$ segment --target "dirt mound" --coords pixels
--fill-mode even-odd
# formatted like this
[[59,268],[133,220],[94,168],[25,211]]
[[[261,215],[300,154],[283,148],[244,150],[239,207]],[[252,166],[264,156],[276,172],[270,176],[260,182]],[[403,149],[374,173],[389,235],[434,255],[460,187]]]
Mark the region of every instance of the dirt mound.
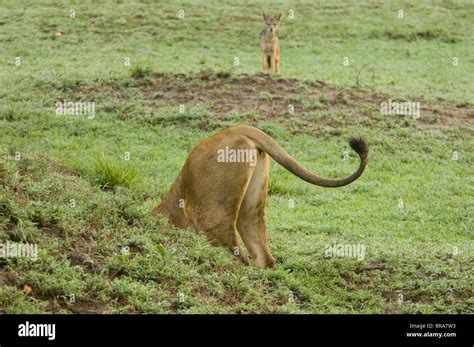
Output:
[[382,115],[380,111],[382,103],[386,103],[390,100],[400,102],[420,102],[420,117],[416,120],[420,125],[432,128],[437,128],[455,125],[472,125],[474,121],[474,112],[471,104],[460,104],[444,101],[431,101],[420,98],[398,99],[382,93],[375,93],[356,88],[346,88],[330,85],[320,81],[303,81],[291,78],[279,78],[264,74],[231,76],[227,74],[221,74],[208,70],[204,70],[193,76],[181,74],[172,75],[168,74],[156,74],[141,85],[144,93],[150,97],[158,92],[162,101],[171,104],[180,104],[193,105],[206,104],[214,116],[221,117],[232,114],[252,115],[260,119],[284,119],[291,120],[297,118],[322,124],[328,123],[330,115],[325,117],[324,113],[343,114],[346,122],[351,123],[351,118],[365,116],[371,118],[395,117],[404,122],[409,116],[398,116]]
[[[165,105],[176,107],[181,104],[188,107],[203,106],[216,120],[231,120],[238,116],[245,124],[256,125],[262,122],[273,122],[286,123],[300,131],[311,129],[317,130],[322,126],[327,125],[333,127],[336,136],[339,128],[353,124],[372,127],[378,124],[393,123],[405,126],[435,129],[456,126],[472,126],[474,122],[474,109],[472,104],[466,103],[457,104],[452,102],[440,100],[429,100],[417,97],[403,99],[380,93],[376,93],[358,88],[348,88],[326,84],[321,81],[308,81],[291,78],[283,78],[266,74],[248,75],[236,75],[208,70],[203,70],[195,75],[155,73],[148,71],[142,71],[123,83],[115,80],[104,82],[100,85],[79,85],[67,90],[65,94],[74,94],[79,93],[94,98],[98,91],[108,90],[111,97],[126,105],[129,98],[133,98],[136,91],[140,93],[144,104],[151,110],[156,110]],[[391,102],[419,102],[420,117],[406,115],[387,115],[381,113],[381,104]]]

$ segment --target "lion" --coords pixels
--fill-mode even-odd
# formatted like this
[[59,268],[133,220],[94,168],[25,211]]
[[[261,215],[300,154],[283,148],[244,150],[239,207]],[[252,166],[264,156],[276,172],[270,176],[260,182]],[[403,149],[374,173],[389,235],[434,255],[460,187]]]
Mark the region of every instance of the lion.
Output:
[[[167,217],[170,223],[176,227],[205,233],[212,245],[228,248],[246,264],[250,263],[262,269],[274,267],[276,261],[269,250],[265,210],[268,188],[269,164],[269,156],[294,175],[309,183],[324,187],[341,187],[351,183],[361,176],[368,162],[368,146],[365,140],[358,138],[349,139],[350,147],[360,156],[360,165],[352,175],[339,179],[329,179],[320,177],[304,168],[293,158],[271,137],[259,129],[249,126],[240,125],[225,129],[198,143],[193,149],[168,193],[153,211],[154,215]],[[239,233],[246,250],[239,246]]]

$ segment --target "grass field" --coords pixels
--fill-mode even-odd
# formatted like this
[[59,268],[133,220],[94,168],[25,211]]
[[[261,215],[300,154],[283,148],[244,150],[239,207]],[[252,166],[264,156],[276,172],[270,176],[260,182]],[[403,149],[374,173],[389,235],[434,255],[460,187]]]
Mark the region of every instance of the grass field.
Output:
[[[128,2],[91,4],[3,1],[0,6],[0,83],[1,147],[0,244],[37,244],[38,258],[0,257],[0,313],[474,313],[473,167],[474,73],[474,4],[468,1],[400,2],[275,2],[271,9],[267,2],[180,1],[154,4]],[[310,186],[272,162],[267,217],[271,250],[277,262],[275,269],[259,270],[242,264],[224,249],[212,247],[204,236],[170,227],[165,221],[151,217],[150,212],[168,190],[195,143],[229,125],[251,124],[267,132],[306,167],[324,177],[342,177],[352,173],[359,161],[346,144],[348,136],[361,135],[368,139],[371,159],[364,175],[350,186],[333,190]],[[273,77],[259,74],[258,34],[262,27],[261,12],[262,8],[285,13],[279,33],[282,46],[281,74]],[[380,104],[389,100],[420,102],[421,117],[381,115]],[[57,115],[57,102],[95,102],[95,115]],[[327,245],[364,245],[365,257],[326,257]]]

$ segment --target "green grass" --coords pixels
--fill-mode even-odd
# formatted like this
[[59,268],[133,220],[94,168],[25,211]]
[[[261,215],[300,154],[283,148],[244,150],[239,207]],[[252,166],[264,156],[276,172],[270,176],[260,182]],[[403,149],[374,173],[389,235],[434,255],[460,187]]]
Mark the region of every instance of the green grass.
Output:
[[131,187],[136,182],[137,174],[135,167],[131,166],[126,166],[118,162],[102,157],[97,157],[94,162],[92,167],[91,178],[103,189],[113,189],[118,186]]
[[[474,86],[470,77],[474,69],[473,27],[470,19],[474,14],[474,5],[468,1],[452,2],[434,1],[373,3],[361,1],[357,3],[300,1],[273,2],[271,6],[265,2],[252,3],[184,0],[178,3],[169,1],[156,4],[129,2],[119,4],[107,2],[96,5],[63,2],[58,4],[45,1],[19,4],[14,1],[4,1],[0,19],[2,30],[0,34],[0,49],[2,56],[0,75],[14,77],[6,79],[2,85],[6,91],[20,92],[22,86],[17,82],[35,75],[37,80],[91,80],[126,75],[129,69],[148,69],[167,72],[195,72],[207,67],[235,73],[254,73],[259,71],[258,34],[262,28],[261,9],[266,8],[270,11],[284,13],[280,31],[282,49],[281,76],[323,80],[330,83],[349,86],[358,85],[369,89],[407,96],[422,94],[426,97],[469,101],[474,91]],[[180,20],[177,13],[181,9],[185,9],[185,18]],[[295,19],[288,19],[289,10],[294,10]],[[21,57],[21,66],[15,66],[15,57]],[[64,34],[58,38],[53,37],[55,30]],[[401,20],[397,14],[401,8],[405,13]],[[234,57],[239,57],[239,67],[234,66]],[[70,18],[70,9],[75,11],[75,19]],[[453,66],[453,57],[458,58],[458,66]],[[346,56],[350,63],[344,67],[343,60]],[[130,66],[126,65],[126,58],[130,58]]]
[[[261,28],[260,10],[267,3],[212,2],[108,3],[90,4],[38,2],[23,4],[4,2],[0,14],[0,110],[2,134],[0,172],[0,243],[38,243],[39,259],[0,258],[0,313],[87,312],[126,313],[384,313],[474,313],[473,255],[472,121],[446,123],[446,100],[472,114],[473,29],[469,19],[473,17],[473,5],[468,2],[404,2],[400,4],[281,2],[271,7],[286,12],[294,8],[296,18],[282,20],[282,78],[298,78],[298,98],[293,102],[313,111],[265,119],[263,109],[244,109],[218,115],[212,109],[223,101],[210,96],[202,103],[186,102],[181,113],[177,102],[169,102],[165,90],[152,84],[159,74],[175,73],[174,80],[215,71],[215,79],[228,79],[224,87],[231,90],[240,74],[254,74],[259,70],[258,33]],[[224,249],[212,247],[203,235],[175,229],[149,214],[173,182],[194,144],[228,125],[255,124],[275,138],[296,160],[323,177],[342,177],[352,172],[359,161],[349,148],[345,137],[363,135],[369,140],[370,156],[367,170],[357,182],[338,190],[310,186],[272,162],[267,217],[271,251],[278,262],[275,269],[261,271],[241,264]],[[342,112],[340,106],[353,103],[351,87],[388,93],[393,99],[414,97],[432,100],[433,127],[408,118],[380,116],[376,102],[369,100],[353,113]],[[54,106],[58,100],[96,102],[96,117],[55,115]],[[363,244],[367,250],[364,259],[325,257],[325,248],[332,244]],[[256,91],[256,98],[263,106],[279,102],[286,92]],[[315,79],[345,87],[334,98],[311,83]],[[182,90],[194,83],[200,88],[208,82],[194,77]],[[187,18],[179,21],[177,12],[183,6]],[[397,18],[398,8],[406,9],[403,21]],[[341,62],[346,55],[352,62],[346,68]],[[68,18],[70,8],[76,9],[76,19]],[[460,65],[453,67],[452,56],[459,56]],[[239,68],[233,65],[235,55],[241,59]],[[14,64],[16,56],[23,58],[20,67]],[[130,57],[131,66],[125,66],[124,57]],[[30,293],[23,291],[25,284],[33,289]],[[53,31],[64,33],[54,39]]]

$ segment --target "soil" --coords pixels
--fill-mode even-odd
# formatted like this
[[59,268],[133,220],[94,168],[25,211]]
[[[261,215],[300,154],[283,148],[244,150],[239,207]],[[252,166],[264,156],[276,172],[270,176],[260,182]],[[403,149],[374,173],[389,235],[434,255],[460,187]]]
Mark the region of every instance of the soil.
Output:
[[[237,114],[268,120],[291,120],[297,118],[303,118],[312,112],[328,112],[345,114],[348,125],[353,119],[361,116],[381,118],[385,117],[395,117],[402,122],[411,116],[385,115],[380,114],[381,103],[391,101],[408,102],[420,102],[420,116],[416,121],[421,127],[440,128],[460,125],[465,126],[474,124],[474,107],[468,103],[457,103],[441,100],[428,100],[420,98],[398,99],[382,93],[376,93],[358,88],[345,88],[327,84],[321,81],[303,81],[291,78],[279,78],[264,74],[231,76],[217,74],[208,70],[204,70],[194,76],[179,74],[155,74],[150,78],[138,82],[146,100],[156,100],[157,96],[165,104],[206,105],[214,117],[225,119],[228,115]],[[325,125],[327,118],[315,116],[311,117],[310,121]],[[288,108],[293,104],[293,112]]]

